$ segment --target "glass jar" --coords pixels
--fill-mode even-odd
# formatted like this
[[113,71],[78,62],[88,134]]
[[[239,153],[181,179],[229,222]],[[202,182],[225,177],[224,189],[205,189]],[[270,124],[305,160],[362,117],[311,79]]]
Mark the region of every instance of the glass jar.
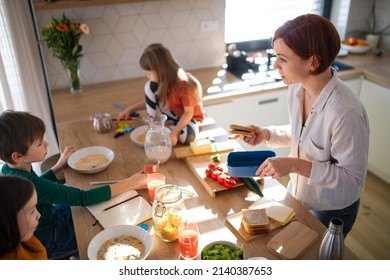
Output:
[[144,144],[145,152],[147,157],[152,159],[159,160],[161,164],[166,162],[170,158],[172,151],[172,145],[169,133],[169,129],[165,127],[165,122],[167,119],[167,115],[161,115],[154,117],[149,116],[144,119],[147,124],[149,129],[146,134]]
[[111,115],[107,113],[102,114],[98,113],[95,113],[93,119],[93,124],[94,130],[98,132],[99,133],[105,133],[110,131],[112,127]]
[[155,194],[152,209],[153,207],[153,225],[155,234],[161,239],[166,242],[175,242],[178,238],[178,229],[179,225],[186,222],[186,208],[182,194],[181,188],[176,185],[167,185],[160,186],[155,192]]

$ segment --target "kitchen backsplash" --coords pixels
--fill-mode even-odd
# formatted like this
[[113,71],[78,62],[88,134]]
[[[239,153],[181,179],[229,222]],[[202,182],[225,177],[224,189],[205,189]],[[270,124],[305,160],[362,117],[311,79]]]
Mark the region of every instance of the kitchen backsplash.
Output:
[[[167,46],[171,50],[182,67],[187,70],[220,65],[225,62],[224,52],[225,48],[224,39],[224,0],[169,0],[167,1],[157,1],[111,5],[59,10],[37,11],[36,16],[37,24],[40,29],[48,26],[51,22],[51,17],[61,18],[63,12],[70,19],[89,24],[91,34],[82,36],[80,41],[83,46],[84,54],[81,64],[81,80],[83,84],[91,84],[108,81],[144,76],[138,65],[139,58],[144,48],[151,43],[160,42]],[[54,58],[49,50],[44,45],[43,49],[49,82],[52,89],[68,87],[68,78],[58,59]]]
[[[224,36],[225,0],[166,0],[160,1],[142,2],[60,10],[49,10],[36,12],[36,20],[40,29],[47,26],[51,23],[51,17],[61,18],[63,12],[69,19],[87,23],[91,31],[89,35],[82,36],[81,40],[84,50],[84,56],[81,63],[81,80],[83,84],[89,84],[144,76],[138,65],[138,60],[144,48],[151,43],[160,42],[170,48],[183,68],[188,70],[214,66],[219,66],[225,62],[224,53],[225,49]],[[343,40],[346,31],[365,28],[371,12],[372,4],[375,0],[334,0],[335,10],[334,21]],[[49,50],[45,46],[43,49],[49,82],[52,89],[64,88],[69,86],[68,78],[58,59],[54,58]],[[390,0],[376,0],[377,5],[377,20],[380,26],[384,26],[390,22]],[[380,43],[383,49],[390,51],[390,36],[383,36]]]

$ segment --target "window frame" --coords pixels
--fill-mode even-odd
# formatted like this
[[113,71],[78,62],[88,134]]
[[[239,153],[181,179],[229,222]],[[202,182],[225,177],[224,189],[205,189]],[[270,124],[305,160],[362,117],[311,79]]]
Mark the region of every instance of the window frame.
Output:
[[[226,50],[227,52],[227,47],[232,44],[235,44],[238,50],[247,51],[245,52],[259,51],[268,49],[272,48],[272,38],[267,39],[257,40],[246,41],[225,43]],[[321,15],[328,19],[330,19],[331,9],[333,0],[323,0],[323,3]]]

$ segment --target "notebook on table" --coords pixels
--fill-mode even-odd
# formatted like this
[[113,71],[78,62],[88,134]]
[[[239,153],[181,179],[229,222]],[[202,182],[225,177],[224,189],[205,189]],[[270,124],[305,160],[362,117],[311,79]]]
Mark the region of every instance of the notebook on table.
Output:
[[135,190],[131,190],[117,196],[110,199],[110,200],[99,203],[92,206],[88,206],[87,208],[96,219],[100,223],[103,228],[106,228],[117,225],[137,225],[151,218],[152,216],[152,208],[150,204],[141,196]]

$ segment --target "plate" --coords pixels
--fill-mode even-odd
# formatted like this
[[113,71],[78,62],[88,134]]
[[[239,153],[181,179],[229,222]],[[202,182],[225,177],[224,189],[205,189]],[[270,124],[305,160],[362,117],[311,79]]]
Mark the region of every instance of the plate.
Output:
[[[68,165],[73,169],[81,173],[86,174],[93,174],[102,171],[108,167],[114,158],[114,152],[110,149],[106,147],[100,146],[92,146],[90,147],[82,148],[73,153],[68,159]],[[80,169],[76,167],[77,162],[83,158],[85,159],[84,164],[88,167]],[[100,164],[99,158],[102,154],[109,161],[104,164]],[[97,155],[99,157],[92,157]]]
[[354,46],[342,43],[341,42],[341,47],[346,50],[350,53],[355,54],[362,54],[368,52],[370,50],[371,46],[366,43],[368,45],[364,45],[362,46],[356,45]]
[[147,258],[152,248],[152,241],[151,237],[147,231],[138,226],[128,225],[119,225],[117,226],[110,227],[102,231],[95,236],[90,242],[87,251],[87,253],[89,260],[96,260],[97,255],[98,251],[103,243],[113,238],[117,237],[121,235],[129,235],[134,237],[142,241],[145,247],[145,253],[139,258],[142,260]]
[[[147,125],[146,125],[135,128],[130,134],[130,136],[131,140],[139,146],[144,148],[144,144],[145,136],[148,130],[149,129]],[[172,132],[168,129],[170,128],[164,127],[168,134],[169,133]]]

